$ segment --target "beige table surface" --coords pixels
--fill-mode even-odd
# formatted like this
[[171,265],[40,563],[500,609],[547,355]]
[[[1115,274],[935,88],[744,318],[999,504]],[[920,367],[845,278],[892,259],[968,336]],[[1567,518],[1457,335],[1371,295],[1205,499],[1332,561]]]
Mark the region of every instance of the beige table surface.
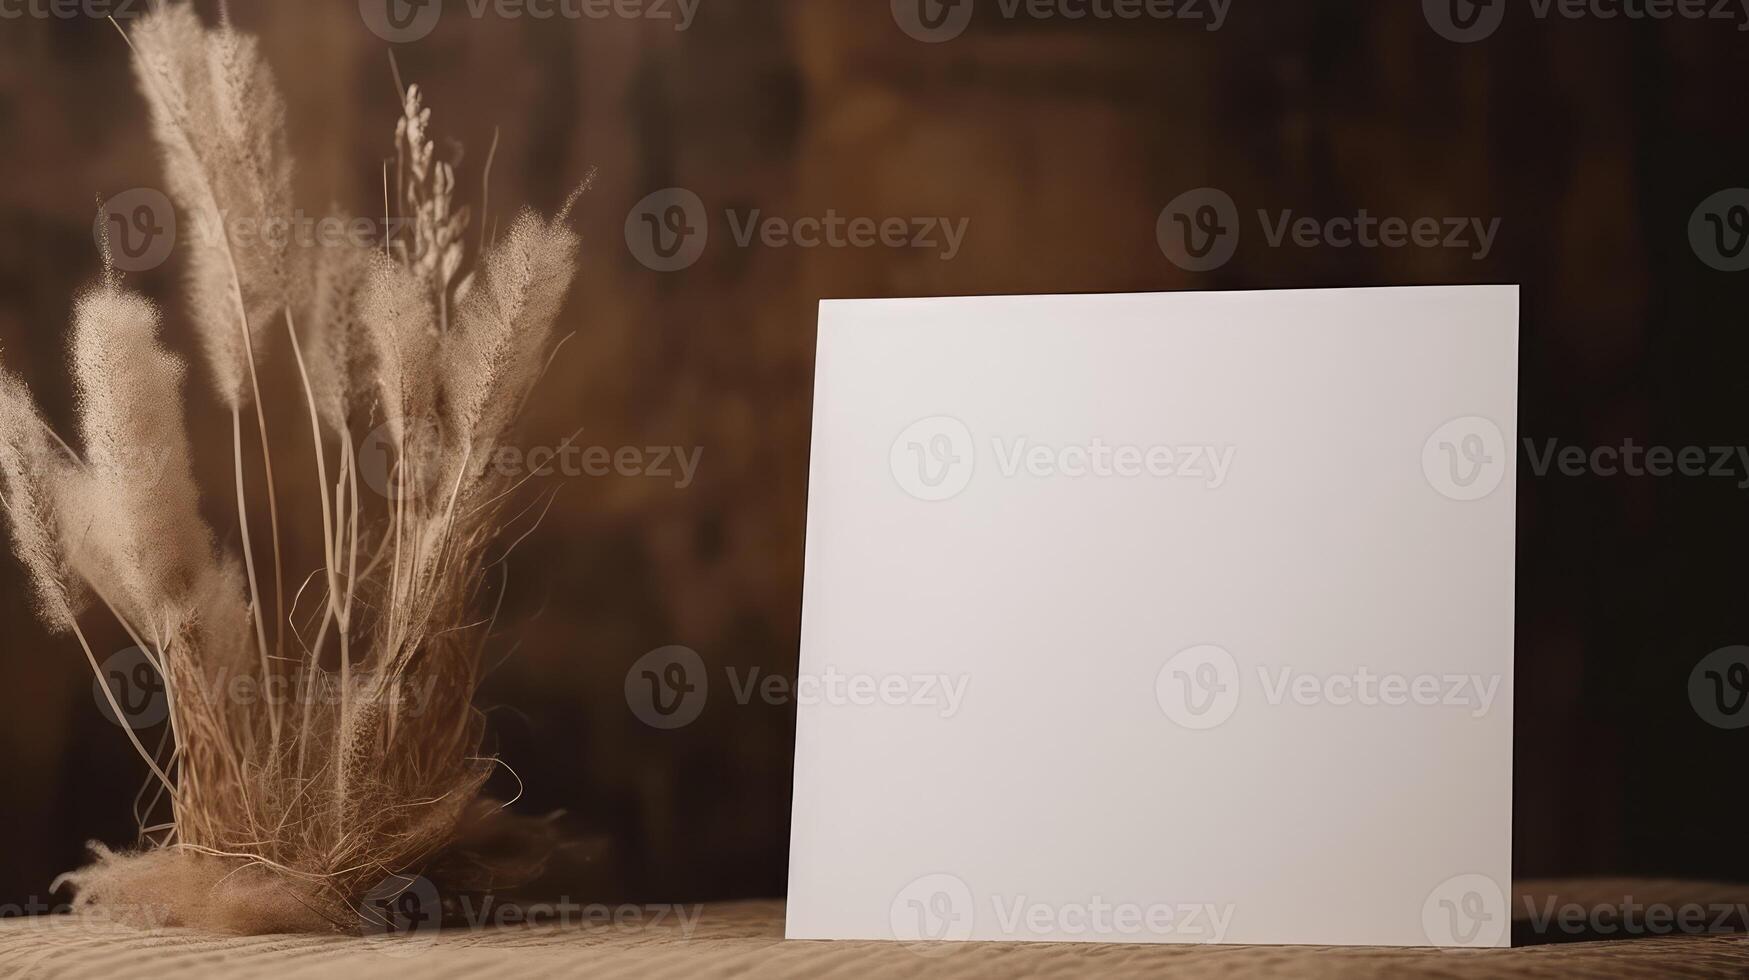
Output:
[[[1742,935],[1654,935],[1527,945],[1501,950],[985,943],[928,946],[867,942],[785,942],[781,901],[708,904],[687,936],[676,922],[640,927],[607,925],[446,931],[428,939],[370,941],[336,936],[222,937],[181,930],[143,931],[61,915],[0,920],[0,977],[126,979],[138,977],[389,978],[416,980],[474,977],[707,978],[1065,977],[1110,976],[1335,978],[1466,977],[1749,977],[1749,938]],[[1595,905],[1700,903],[1720,909],[1749,902],[1749,886],[1657,881],[1519,882],[1514,904],[1516,918],[1550,900]]]

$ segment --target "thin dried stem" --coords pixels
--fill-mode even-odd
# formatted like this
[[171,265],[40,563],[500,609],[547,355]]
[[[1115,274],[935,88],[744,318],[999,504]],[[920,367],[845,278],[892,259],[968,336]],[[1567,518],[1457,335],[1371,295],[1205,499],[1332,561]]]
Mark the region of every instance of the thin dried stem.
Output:
[[[251,599],[250,610],[254,625],[263,679],[273,676],[261,611],[260,592],[250,536],[242,450],[240,410],[234,405],[231,411],[233,457],[237,507],[241,541]],[[279,739],[278,712],[270,707],[270,723],[275,743]]]

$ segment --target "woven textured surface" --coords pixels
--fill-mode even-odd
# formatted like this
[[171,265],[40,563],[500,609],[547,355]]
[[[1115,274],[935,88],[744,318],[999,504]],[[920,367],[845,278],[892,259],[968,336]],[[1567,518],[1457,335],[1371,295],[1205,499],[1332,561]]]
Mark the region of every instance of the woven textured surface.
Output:
[[[177,929],[146,932],[58,916],[0,922],[0,977],[126,979],[138,977],[387,978],[406,980],[533,975],[611,978],[794,978],[1173,976],[1175,980],[1235,976],[1298,978],[1501,977],[1749,977],[1749,938],[1742,935],[1653,935],[1587,940],[1574,930],[1562,934],[1568,941],[1497,950],[981,943],[916,947],[891,942],[784,942],[782,903],[750,902],[708,906],[689,928],[674,920],[655,925],[515,928],[445,932],[429,939],[371,941],[336,937],[217,937]],[[1556,905],[1585,909],[1702,904],[1715,915],[1743,915],[1749,887],[1649,881],[1520,884],[1514,914]]]

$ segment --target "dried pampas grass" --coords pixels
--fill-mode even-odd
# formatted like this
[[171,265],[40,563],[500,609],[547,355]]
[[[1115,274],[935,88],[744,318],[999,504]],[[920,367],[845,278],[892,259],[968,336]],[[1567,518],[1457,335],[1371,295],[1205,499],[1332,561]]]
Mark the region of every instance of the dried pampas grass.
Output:
[[69,632],[85,605],[85,592],[72,572],[60,524],[60,509],[55,498],[57,488],[67,487],[71,464],[58,447],[51,444],[51,434],[23,382],[0,366],[0,506],[4,507],[11,527],[17,554],[29,574],[39,615],[54,632]]
[[[382,915],[362,903],[384,884],[425,872],[470,888],[501,886],[539,870],[552,830],[543,822],[513,819],[480,792],[496,761],[482,754],[483,718],[472,704],[490,621],[478,607],[501,504],[515,487],[484,465],[526,401],[554,350],[553,327],[576,270],[577,237],[567,226],[570,204],[552,221],[525,211],[465,275],[468,210],[455,204],[455,174],[429,137],[430,113],[416,87],[407,88],[396,134],[395,200],[413,220],[379,249],[348,243],[301,253],[273,236],[231,234],[241,220],[262,229],[293,217],[282,103],[254,41],[225,24],[206,28],[186,3],[160,6],[134,26],[129,42],[173,198],[204,230],[185,243],[188,317],[220,401],[230,412],[239,555],[226,553],[201,514],[183,408],[186,367],[159,342],[160,312],[108,270],[74,304],[71,346],[81,445],[76,451],[51,432],[23,383],[0,365],[0,504],[44,622],[74,636],[94,670],[99,665],[79,621],[94,606],[116,618],[162,678],[169,713],[163,746],[153,752],[124,726],[155,784],[137,851],[93,850],[93,864],[64,876],[82,904],[148,925],[187,925],[239,932],[371,929]],[[304,397],[280,419],[308,432],[316,464],[299,488],[320,500],[322,564],[286,606],[271,458],[258,369],[277,348]],[[249,513],[243,410],[253,404],[271,524],[274,593],[264,593]],[[390,457],[380,495],[361,494],[361,438],[373,429],[385,435]]]
[[[255,39],[242,36],[227,24],[208,29],[190,5],[179,3],[161,7],[138,21],[130,36],[136,77],[150,113],[152,131],[163,158],[167,189],[200,233],[186,238],[187,298],[191,323],[206,353],[216,389],[228,407],[240,406],[253,394],[254,350],[270,343],[275,317],[285,302],[289,271],[288,246],[284,237],[260,234],[271,222],[291,220],[291,159],[284,131],[284,108],[269,68],[260,57]],[[255,234],[235,234],[242,227],[251,227]]]

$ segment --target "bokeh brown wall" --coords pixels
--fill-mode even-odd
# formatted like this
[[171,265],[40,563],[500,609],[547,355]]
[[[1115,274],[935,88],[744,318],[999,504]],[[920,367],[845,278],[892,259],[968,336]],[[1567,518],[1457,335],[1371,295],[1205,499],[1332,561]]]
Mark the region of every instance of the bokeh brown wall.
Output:
[[[394,46],[368,31],[356,0],[232,0],[234,21],[261,35],[287,95],[304,207],[375,213],[397,105],[387,53],[428,92],[438,132],[465,144],[463,187],[473,189],[497,127],[492,199],[553,209],[589,170],[597,175],[579,210],[586,262],[564,319],[574,331],[527,419],[528,441],[549,444],[580,427],[585,445],[702,448],[698,480],[684,490],[657,478],[564,479],[545,525],[517,551],[488,701],[496,747],[522,778],[526,810],[567,809],[571,831],[597,843],[592,886],[626,897],[695,898],[782,893],[786,860],[792,709],[714,693],[698,722],[673,732],[640,724],[622,693],[627,666],[648,649],[683,643],[720,670],[794,674],[798,630],[815,303],[820,297],[1484,282],[1524,283],[1523,434],[1586,444],[1633,438],[1676,445],[1744,442],[1746,273],[1733,278],[1697,263],[1685,234],[1690,211],[1711,192],[1749,182],[1749,137],[1740,103],[1749,79],[1749,36],[1723,24],[1517,21],[1488,42],[1461,47],[1431,32],[1418,3],[1236,1],[1220,32],[1178,22],[1006,21],[985,1],[963,37],[938,45],[907,38],[882,0],[703,0],[688,31],[658,21],[471,18],[451,8],[428,38]],[[1740,830],[1742,735],[1701,724],[1682,693],[1690,667],[1707,651],[1748,637],[1745,492],[1726,482],[1527,478],[1521,494],[1516,863],[1519,874],[1633,872],[1749,878]],[[0,19],[0,347],[65,421],[68,400],[60,345],[71,294],[97,270],[89,223],[95,197],[162,183],[120,38],[101,20]],[[0,563],[0,764],[5,790],[0,902],[40,894],[89,836],[125,844],[140,766],[96,709],[78,652],[35,626],[11,563]],[[1185,273],[1165,259],[1154,234],[1159,210],[1182,190],[1215,185],[1252,210],[1501,217],[1499,242],[1484,261],[1451,249],[1269,249],[1252,240],[1219,272]],[[737,247],[721,215],[726,207],[775,215],[936,216],[970,222],[963,250],[949,262],[931,250]],[[693,190],[713,211],[710,245],[692,268],[659,274],[634,259],[621,229],[643,196],[675,185]],[[191,391],[209,487],[224,488],[223,436],[197,370]],[[166,305],[172,341],[186,348],[173,261],[131,279]]]

